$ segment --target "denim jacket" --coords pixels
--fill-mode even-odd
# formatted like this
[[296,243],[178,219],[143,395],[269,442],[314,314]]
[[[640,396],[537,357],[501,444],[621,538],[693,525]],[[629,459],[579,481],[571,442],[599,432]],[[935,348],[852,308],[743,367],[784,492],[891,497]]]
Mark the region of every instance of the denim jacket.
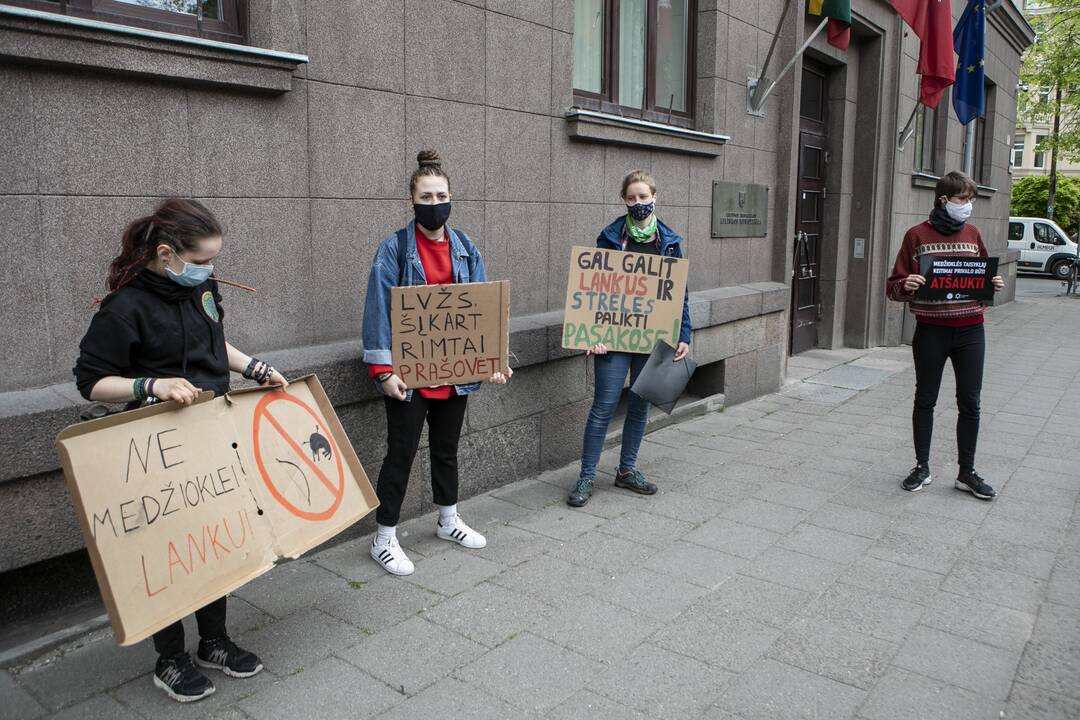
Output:
[[[397,234],[393,233],[381,242],[373,261],[367,288],[362,326],[363,361],[370,365],[392,365],[391,350],[391,288],[400,285],[405,286],[426,284],[426,277],[417,249],[415,223],[411,220],[406,227],[406,255],[403,266],[399,257]],[[487,282],[484,264],[480,252],[466,234],[447,225],[445,229],[449,239],[454,283]],[[454,386],[458,395],[467,395],[480,388],[480,383]]]
[[[597,238],[597,247],[601,248],[625,251],[624,237],[624,231],[626,216],[623,215],[605,227]],[[681,250],[682,239],[677,233],[657,218],[657,232],[660,238],[659,247],[660,255],[678,258],[684,257]],[[684,301],[679,341],[687,344],[691,342],[692,330],[689,311],[688,288],[684,296]]]

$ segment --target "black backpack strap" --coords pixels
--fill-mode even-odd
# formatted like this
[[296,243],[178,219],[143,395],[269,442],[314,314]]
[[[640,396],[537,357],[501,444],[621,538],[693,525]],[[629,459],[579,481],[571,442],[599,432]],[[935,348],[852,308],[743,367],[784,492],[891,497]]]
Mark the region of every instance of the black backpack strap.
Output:
[[407,229],[403,228],[396,231],[397,247],[397,253],[399,268],[398,286],[404,286],[404,281],[405,268],[408,261],[407,255]]

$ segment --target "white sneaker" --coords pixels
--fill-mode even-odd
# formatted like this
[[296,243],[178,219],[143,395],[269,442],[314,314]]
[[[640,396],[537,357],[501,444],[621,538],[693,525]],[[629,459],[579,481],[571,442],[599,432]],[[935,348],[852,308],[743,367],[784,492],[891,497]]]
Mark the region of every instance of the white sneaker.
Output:
[[437,536],[441,539],[456,542],[464,547],[471,549],[480,549],[485,547],[487,543],[486,538],[463,522],[459,516],[455,515],[445,527],[440,520],[437,524]]
[[385,543],[378,545],[377,540],[373,540],[370,552],[371,557],[382,566],[385,570],[394,575],[403,576],[411,575],[415,571],[415,566],[402,549],[395,536]]

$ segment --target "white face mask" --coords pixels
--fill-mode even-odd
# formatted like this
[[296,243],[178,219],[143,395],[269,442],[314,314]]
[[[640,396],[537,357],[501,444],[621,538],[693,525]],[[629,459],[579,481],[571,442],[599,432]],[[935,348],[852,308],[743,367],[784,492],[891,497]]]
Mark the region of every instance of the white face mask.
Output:
[[947,201],[945,207],[948,214],[954,221],[961,222],[966,222],[972,214],[973,209],[973,205],[970,201],[965,203],[955,203]]

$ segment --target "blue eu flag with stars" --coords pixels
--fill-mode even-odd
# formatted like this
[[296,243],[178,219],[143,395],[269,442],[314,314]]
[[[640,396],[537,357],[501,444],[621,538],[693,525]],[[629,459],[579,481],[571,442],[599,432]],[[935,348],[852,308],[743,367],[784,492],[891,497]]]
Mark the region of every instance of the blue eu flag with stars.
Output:
[[984,63],[985,37],[985,0],[969,0],[969,1],[953,32],[954,51],[958,57],[952,94],[952,103],[957,117],[961,123],[965,125],[974,119],[983,115],[985,110]]

